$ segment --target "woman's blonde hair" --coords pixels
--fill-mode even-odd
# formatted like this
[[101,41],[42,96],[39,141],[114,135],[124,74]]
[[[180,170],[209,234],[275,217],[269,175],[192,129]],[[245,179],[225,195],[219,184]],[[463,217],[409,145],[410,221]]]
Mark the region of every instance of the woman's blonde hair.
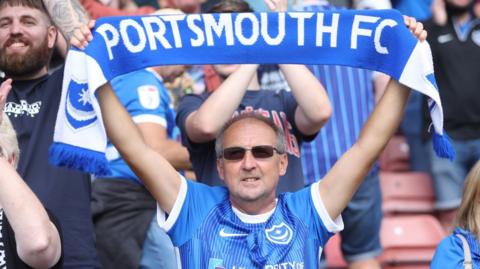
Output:
[[14,167],[16,167],[18,163],[19,155],[19,150],[17,138],[16,133],[7,115],[3,111],[2,113],[0,125],[0,157],[4,157],[8,160],[14,160]]
[[468,174],[465,180],[462,201],[455,220],[455,226],[470,231],[479,241],[480,237],[480,161],[477,161],[473,167]]

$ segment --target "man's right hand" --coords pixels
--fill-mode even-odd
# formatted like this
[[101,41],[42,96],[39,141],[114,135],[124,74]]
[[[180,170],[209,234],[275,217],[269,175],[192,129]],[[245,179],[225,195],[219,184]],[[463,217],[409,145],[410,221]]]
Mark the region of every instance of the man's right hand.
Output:
[[87,24],[75,29],[70,40],[70,44],[82,50],[84,50],[87,46],[89,42],[93,39],[93,36],[91,30],[95,25],[95,20],[90,20]]
[[[12,79],[8,78],[10,79],[8,79],[1,83],[0,88],[0,109],[4,109],[7,97],[12,87]],[[3,113],[0,113],[0,123],[2,120]]]

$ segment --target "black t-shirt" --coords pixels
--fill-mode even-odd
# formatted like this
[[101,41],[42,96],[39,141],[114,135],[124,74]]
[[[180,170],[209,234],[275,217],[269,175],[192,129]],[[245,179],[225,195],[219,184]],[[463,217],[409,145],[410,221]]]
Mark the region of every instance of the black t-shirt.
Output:
[[48,150],[53,140],[54,127],[60,100],[63,77],[63,67],[49,75],[34,80],[22,81],[14,81],[12,89],[8,96],[5,111],[9,117],[17,133],[20,149],[20,156],[18,168],[18,172],[37,196],[46,208],[50,209],[58,219],[62,227],[64,243],[64,268],[97,268],[96,253],[94,242],[94,232],[90,209],[90,175],[72,170],[52,166],[48,161]]
[[[31,267],[26,264],[22,261],[18,255],[16,248],[16,242],[15,238],[14,233],[3,210],[0,208],[0,268],[13,269],[30,269]],[[55,217],[47,209],[47,211],[52,222],[56,227],[61,236],[61,230]],[[62,268],[63,252],[63,246],[61,256],[59,260],[56,265],[50,268],[57,269]],[[61,241],[63,239],[60,237]]]
[[[425,23],[425,27],[428,32],[427,39],[431,47],[434,64],[434,70],[444,111],[445,123],[445,128],[448,134],[454,139],[465,140],[476,139],[480,138],[480,19],[471,22],[466,28],[463,35],[458,27],[454,25],[451,18],[445,26],[439,26],[435,24],[430,20]],[[427,111],[426,104],[424,111]],[[424,123],[429,124],[430,120]]]

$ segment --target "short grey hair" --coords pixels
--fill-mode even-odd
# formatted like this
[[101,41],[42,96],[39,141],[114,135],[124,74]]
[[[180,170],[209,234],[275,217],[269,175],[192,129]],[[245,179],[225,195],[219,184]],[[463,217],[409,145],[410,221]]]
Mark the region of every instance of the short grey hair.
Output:
[[227,129],[237,122],[244,120],[254,120],[259,121],[264,123],[268,126],[275,132],[276,136],[276,143],[275,147],[278,153],[282,154],[286,153],[285,136],[283,130],[276,125],[273,121],[259,113],[253,112],[249,112],[245,113],[242,113],[234,117],[227,122],[223,127],[217,136],[215,143],[215,149],[217,158],[221,157],[223,153],[224,135]]
[[0,125],[0,156],[5,158],[8,160],[16,156],[14,166],[16,168],[18,164],[19,155],[20,151],[19,150],[17,136],[14,128],[13,127],[11,122],[5,112],[2,112],[1,120]]

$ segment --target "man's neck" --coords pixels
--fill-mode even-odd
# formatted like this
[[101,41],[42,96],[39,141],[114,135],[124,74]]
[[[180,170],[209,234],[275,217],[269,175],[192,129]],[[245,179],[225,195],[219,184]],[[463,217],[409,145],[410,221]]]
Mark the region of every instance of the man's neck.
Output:
[[461,25],[462,25],[468,22],[469,20],[470,22],[471,16],[470,12],[466,12],[461,14],[460,14],[456,16],[455,17],[456,22]]
[[40,70],[36,72],[30,74],[14,75],[6,74],[6,78],[11,78],[15,81],[26,80],[32,80],[40,78],[48,74],[48,72],[47,67],[45,67]]
[[275,208],[276,204],[276,200],[275,197],[267,199],[262,199],[255,201],[252,202],[248,201],[235,201],[235,198],[231,197],[230,198],[230,199],[232,206],[240,212],[250,215],[257,215],[266,213],[270,211]]

